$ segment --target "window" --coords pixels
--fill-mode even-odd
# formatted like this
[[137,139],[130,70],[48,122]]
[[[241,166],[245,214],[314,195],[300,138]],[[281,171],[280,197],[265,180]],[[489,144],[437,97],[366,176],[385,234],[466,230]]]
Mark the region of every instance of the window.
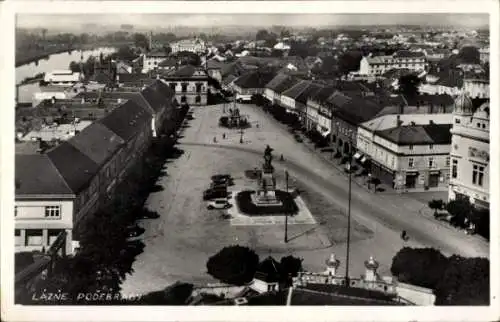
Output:
[[481,186],[483,186],[484,172],[484,166],[477,165],[473,165],[473,170],[472,183]]
[[455,124],[460,124],[460,119],[459,118],[455,118]]
[[446,167],[449,167],[450,165],[450,157],[446,157]]
[[29,246],[42,246],[43,242],[43,233],[41,229],[27,229],[26,232],[26,245]]
[[60,210],[60,206],[46,206],[45,209],[45,217],[50,218],[60,218],[61,215]]
[[182,86],[182,90],[180,90],[184,93],[187,92],[187,85],[188,87],[187,83],[184,83],[180,86]]
[[413,158],[409,158],[408,161],[408,166],[409,168],[413,168],[414,166],[414,160]]
[[483,122],[482,127],[484,130],[486,127],[486,126]]
[[198,84],[200,83],[196,84],[196,92],[199,93],[202,91],[202,84]]
[[409,145],[409,149],[412,150],[413,150],[413,145]]
[[169,85],[171,89],[175,91],[176,87],[177,84],[175,83],[170,83]]
[[477,123],[477,127],[480,128],[481,127],[481,123]]
[[434,167],[434,162],[433,157],[429,157],[428,162],[428,167],[430,168]]
[[17,217],[18,212],[18,208],[16,205],[14,208],[14,216]]
[[433,144],[430,144],[429,147],[429,149],[433,149]]

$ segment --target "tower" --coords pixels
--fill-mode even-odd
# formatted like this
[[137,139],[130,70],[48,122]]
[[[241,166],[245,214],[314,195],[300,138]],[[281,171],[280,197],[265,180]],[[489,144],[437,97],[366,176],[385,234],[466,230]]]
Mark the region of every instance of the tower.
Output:
[[332,253],[329,258],[325,261],[327,269],[326,268],[326,273],[331,276],[336,276],[336,271],[338,267],[340,264],[340,262],[336,257],[334,253]]
[[379,266],[379,263],[372,257],[374,256],[370,256],[369,260],[365,261],[365,269],[366,267],[365,276],[365,280],[373,282],[377,281],[377,272],[376,272]]

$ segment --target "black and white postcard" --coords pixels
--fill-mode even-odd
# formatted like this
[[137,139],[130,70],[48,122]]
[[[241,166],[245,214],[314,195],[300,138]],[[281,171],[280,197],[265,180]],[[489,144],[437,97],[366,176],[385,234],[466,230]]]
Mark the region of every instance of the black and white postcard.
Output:
[[2,3],[1,103],[2,125],[2,313],[7,321],[132,321],[155,320],[198,321],[339,320],[350,321],[423,320],[463,321],[498,320],[498,166],[498,42],[498,3],[491,1],[228,1],[9,1]]

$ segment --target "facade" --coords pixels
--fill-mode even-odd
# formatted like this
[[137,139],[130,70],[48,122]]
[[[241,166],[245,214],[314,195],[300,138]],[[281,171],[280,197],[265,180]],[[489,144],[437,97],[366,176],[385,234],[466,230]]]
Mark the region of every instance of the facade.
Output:
[[161,78],[175,93],[176,100],[182,104],[203,106],[207,104],[208,86],[208,76],[205,70],[190,65],[186,65],[174,71],[160,75]]
[[159,64],[163,62],[164,60],[168,58],[168,55],[163,51],[155,50],[157,51],[152,51],[147,53],[143,55],[143,58],[142,73],[147,73],[153,70],[159,69],[158,68]]
[[480,61],[483,63],[489,62],[490,51],[489,47],[484,47],[479,49],[480,57]]
[[471,98],[490,98],[490,89],[489,80],[482,78],[476,77],[474,78],[468,78],[464,79],[463,86],[463,91]]
[[281,93],[296,84],[297,81],[292,76],[282,73],[277,74],[270,82],[265,85],[263,95],[272,105],[276,104],[280,104]]
[[15,252],[48,249],[62,231],[66,232],[66,243],[62,250],[69,255],[72,251],[72,237],[74,206],[76,195],[66,183],[48,156],[35,154],[21,155],[16,154],[15,159],[16,182],[14,214],[15,222]]
[[357,152],[353,157],[364,165],[366,159],[370,161],[370,173],[398,191],[416,191],[424,189],[437,190],[446,190],[449,179],[449,156],[451,137],[450,131],[452,118],[451,114],[425,114],[417,115],[413,114],[397,115],[385,115],[361,124],[357,132]]
[[54,70],[54,71],[46,73],[44,77],[44,82],[49,85],[60,86],[70,86],[74,85],[82,80],[82,76],[79,72],[75,72],[75,73],[70,70]]
[[380,56],[373,56],[363,57],[360,63],[359,75],[369,75],[374,76],[381,75],[392,69],[408,69],[414,71],[425,71],[426,63],[425,55],[422,53],[406,51],[399,51],[392,55]]
[[475,109],[470,99],[464,93],[457,98],[453,115],[452,139],[450,157],[451,157],[450,170],[451,174],[449,188],[449,199],[452,200],[461,197],[468,198],[475,206],[489,208],[489,163],[490,159],[489,144],[489,102],[483,103],[479,108]]
[[232,87],[233,91],[240,95],[248,96],[249,95],[259,94],[263,94],[265,86],[268,83],[274,78],[275,74],[270,72],[263,72],[258,70],[241,75],[232,82]]
[[206,44],[203,40],[199,39],[189,40],[188,38],[187,40],[183,40],[173,43],[170,44],[171,50],[172,48],[172,53],[178,53],[176,52],[186,51],[196,53],[204,53],[206,50]]

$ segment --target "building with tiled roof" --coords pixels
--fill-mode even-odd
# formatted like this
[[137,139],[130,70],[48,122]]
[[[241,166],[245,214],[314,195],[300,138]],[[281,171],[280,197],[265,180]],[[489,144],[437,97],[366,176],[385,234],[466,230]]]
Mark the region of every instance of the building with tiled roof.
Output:
[[204,69],[190,65],[186,65],[178,68],[178,69],[159,75],[159,76],[171,89],[175,91],[176,100],[182,104],[195,105],[203,106],[207,104],[208,84],[209,77],[207,73]]
[[296,112],[296,100],[300,95],[303,92],[313,83],[310,81],[304,80],[300,80],[299,82],[287,89],[281,93],[281,105],[285,108],[290,112]]
[[403,191],[411,191],[427,189],[436,190],[447,189],[449,177],[449,157],[451,138],[450,130],[452,121],[452,114],[447,113],[443,114],[398,114],[384,115],[365,122],[360,125],[357,132],[357,151],[354,158],[367,166],[371,174],[390,186]]
[[271,105],[277,104],[281,104],[281,93],[288,89],[294,85],[300,80],[290,75],[282,73],[278,73],[270,82],[265,85],[264,92],[264,97],[270,101]]
[[239,95],[245,95],[262,94],[267,83],[268,83],[274,78],[276,74],[274,72],[257,70],[257,71],[247,73],[235,79],[232,83],[232,89]]
[[[46,249],[51,246],[57,237],[65,235],[63,250],[67,253],[74,252],[73,242],[79,238],[78,232],[85,228],[87,222],[103,203],[108,202],[113,197],[114,187],[126,175],[128,170],[138,161],[149,146],[156,127],[155,117],[165,118],[172,113],[173,90],[161,80],[154,80],[153,84],[146,88],[136,88],[134,92],[115,91],[99,93],[81,93],[75,100],[58,101],[49,107],[41,107],[33,110],[41,115],[48,109],[56,110],[60,107],[72,114],[74,104],[88,107],[93,105],[85,100],[99,99],[105,101],[105,108],[95,106],[94,110],[107,111],[99,120],[76,133],[72,138],[49,149],[45,154],[42,148],[22,154],[16,153],[16,181],[15,220],[16,251],[26,251]],[[110,101],[117,105],[112,109]]]
[[158,65],[163,61],[169,57],[169,56],[164,50],[160,49],[156,50],[153,50],[143,55],[142,68],[142,73],[148,73],[148,72],[153,70],[158,69]]

